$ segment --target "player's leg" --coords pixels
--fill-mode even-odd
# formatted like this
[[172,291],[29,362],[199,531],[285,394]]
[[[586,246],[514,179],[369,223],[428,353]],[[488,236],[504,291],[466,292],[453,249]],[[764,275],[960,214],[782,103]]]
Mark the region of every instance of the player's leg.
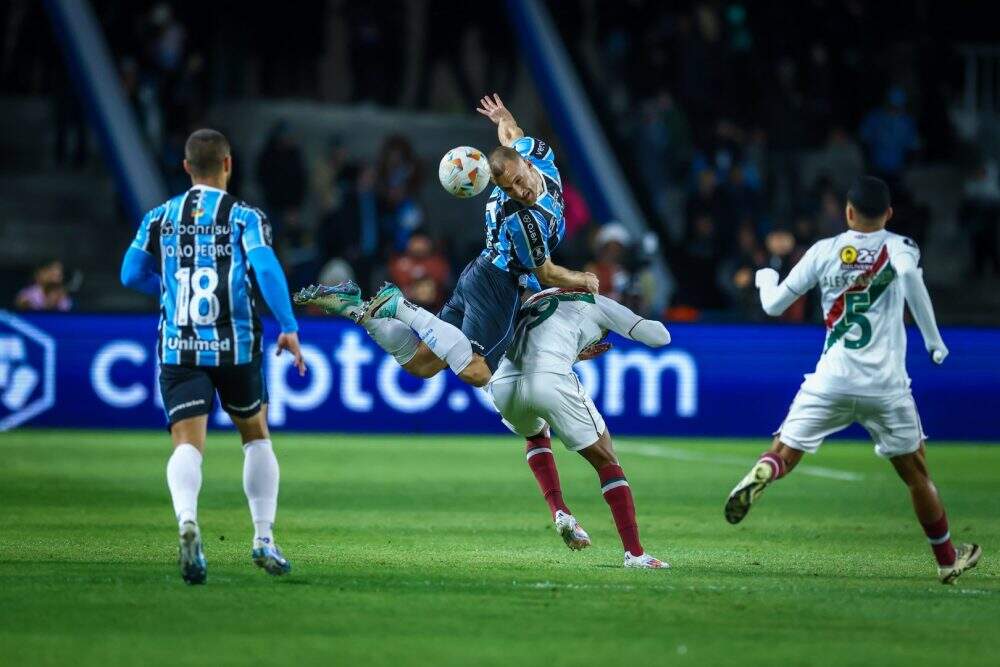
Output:
[[652,569],[669,568],[669,564],[646,553],[640,541],[633,494],[624,472],[617,458],[609,432],[606,427],[598,439],[591,444],[577,451],[597,472],[603,497],[608,505],[625,551],[624,563],[625,567],[647,568]]
[[912,394],[907,393],[894,397],[877,397],[862,399],[860,421],[875,441],[875,451],[879,456],[889,459],[897,473],[907,486],[916,516],[927,537],[939,568],[939,577],[944,584],[953,583],[963,572],[976,566],[983,550],[976,544],[952,545],[946,512],[935,485],[930,476],[926,461],[925,438]]
[[742,521],[752,505],[769,485],[791,472],[801,459],[804,453],[815,453],[826,437],[845,428],[854,421],[854,399],[850,397],[827,396],[800,389],[794,400],[784,421],[775,434],[775,438],[770,449],[762,454],[752,468],[737,484],[729,494],[724,510],[726,520],[733,525]]
[[166,475],[179,533],[179,562],[182,579],[189,584],[203,584],[207,577],[207,564],[203,551],[197,516],[198,498],[202,483],[202,462],[207,430],[207,417],[212,404],[213,388],[209,376],[201,368],[171,365],[161,365],[159,383],[174,448],[166,466]]
[[577,550],[590,546],[591,542],[588,534],[578,523],[563,499],[560,478],[552,450],[548,425],[537,414],[532,407],[529,378],[522,377],[506,378],[490,384],[489,391],[498,410],[503,418],[503,422],[510,430],[526,439],[525,455],[528,466],[536,480],[540,491],[547,505],[558,532],[570,549]]
[[273,525],[275,521],[280,479],[280,469],[273,447],[266,419],[268,398],[262,369],[261,356],[257,357],[249,363],[213,369],[215,383],[223,407],[231,417],[240,434],[244,452],[243,485],[254,529],[251,556],[254,563],[272,575],[282,575],[291,571],[291,565],[275,542],[273,534]]

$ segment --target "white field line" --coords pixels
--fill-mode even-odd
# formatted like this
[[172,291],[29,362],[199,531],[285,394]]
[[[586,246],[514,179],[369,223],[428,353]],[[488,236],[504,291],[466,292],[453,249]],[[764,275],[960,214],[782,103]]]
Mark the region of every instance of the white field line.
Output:
[[[624,443],[620,444],[615,443],[615,448],[621,451],[653,457],[682,461],[734,465],[749,469],[753,463],[753,459],[717,454],[703,454],[666,446]],[[842,481],[858,482],[863,480],[864,476],[857,473],[812,465],[807,465],[800,463],[795,469],[797,474],[801,474]]]

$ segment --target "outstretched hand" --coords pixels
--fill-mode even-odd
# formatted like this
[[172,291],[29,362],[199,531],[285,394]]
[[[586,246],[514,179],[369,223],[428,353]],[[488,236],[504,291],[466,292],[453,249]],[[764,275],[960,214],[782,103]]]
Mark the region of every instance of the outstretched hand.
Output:
[[479,113],[489,118],[494,124],[498,124],[506,118],[512,118],[512,115],[501,100],[498,94],[494,93],[492,98],[488,95],[483,97],[480,101],[480,107],[476,108]]

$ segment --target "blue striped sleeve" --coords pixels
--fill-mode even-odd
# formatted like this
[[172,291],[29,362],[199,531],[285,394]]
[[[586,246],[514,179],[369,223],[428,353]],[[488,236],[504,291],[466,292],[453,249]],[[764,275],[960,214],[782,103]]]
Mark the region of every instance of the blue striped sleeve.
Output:
[[164,207],[160,206],[147,212],[139,226],[135,237],[131,244],[131,247],[151,254],[150,246],[152,239],[151,228],[155,221],[159,220],[162,216]]
[[545,231],[546,225],[542,215],[538,212],[531,209],[521,209],[515,214],[507,218],[506,222],[512,243],[514,253],[519,264],[528,269],[534,269],[544,264],[549,256],[549,250]]
[[526,158],[550,162],[554,162],[554,153],[550,146],[547,142],[531,137],[525,136],[515,141],[513,147],[517,152]]
[[242,238],[244,250],[248,253],[252,250],[263,247],[271,247],[273,239],[271,225],[264,214],[257,208],[240,207],[239,216],[244,224],[244,231]]

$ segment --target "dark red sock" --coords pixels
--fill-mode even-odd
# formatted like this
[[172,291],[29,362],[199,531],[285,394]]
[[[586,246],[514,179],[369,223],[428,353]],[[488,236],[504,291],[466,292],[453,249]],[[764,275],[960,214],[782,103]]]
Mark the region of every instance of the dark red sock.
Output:
[[549,507],[553,518],[558,510],[571,514],[563,499],[558,472],[551,448],[551,441],[545,434],[526,439],[526,456],[528,464]]
[[939,565],[944,566],[949,566],[955,563],[956,557],[956,553],[951,540],[946,515],[942,514],[941,518],[934,522],[921,524],[927,536],[933,552]]
[[600,469],[598,473],[602,489],[602,493],[610,509],[625,550],[636,556],[642,555],[644,552],[639,540],[638,527],[636,522],[634,502],[630,488],[621,467],[614,464],[609,464]]
[[765,452],[760,456],[759,460],[768,463],[772,468],[774,472],[772,477],[772,481],[779,479],[786,474],[786,465],[781,456],[773,452]]

